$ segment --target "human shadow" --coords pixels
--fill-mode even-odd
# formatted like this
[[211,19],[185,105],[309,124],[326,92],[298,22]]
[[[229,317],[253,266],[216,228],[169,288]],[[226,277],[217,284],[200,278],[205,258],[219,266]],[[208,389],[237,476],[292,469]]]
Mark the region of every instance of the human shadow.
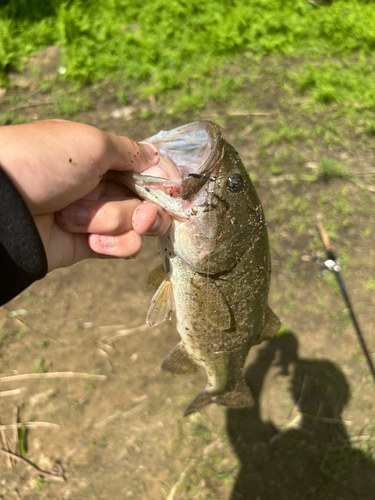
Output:
[[[248,408],[227,410],[227,429],[229,437],[241,463],[241,468],[232,492],[231,500],[358,500],[375,500],[375,463],[367,454],[352,447],[341,414],[350,397],[349,386],[343,373],[335,364],[327,360],[312,360],[299,358],[297,337],[289,332],[268,341],[258,352],[256,359],[247,369],[245,377],[254,398],[254,405]],[[261,394],[266,374],[277,356],[282,375],[288,376],[290,371],[291,391],[296,406],[289,424],[280,430],[274,423],[262,421],[260,409]]]

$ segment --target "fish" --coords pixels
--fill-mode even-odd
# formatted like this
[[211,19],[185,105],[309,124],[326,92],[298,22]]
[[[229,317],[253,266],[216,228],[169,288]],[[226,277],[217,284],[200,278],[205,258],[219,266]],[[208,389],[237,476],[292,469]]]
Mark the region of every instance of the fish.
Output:
[[203,368],[207,376],[207,385],[190,403],[184,411],[185,416],[198,411],[212,403],[234,408],[249,407],[254,401],[243,374],[246,359],[252,346],[272,337],[280,327],[279,320],[268,304],[271,264],[267,227],[261,203],[237,151],[224,139],[218,126],[210,121],[198,121],[167,131],[162,131],[144,141],[156,145],[160,155],[160,163],[140,174],[116,172],[116,176],[143,199],[157,203],[172,216],[172,222],[168,231],[158,240],[162,264],[149,274],[149,283],[156,289],[145,321],[153,327],[175,315],[176,327],[181,340],[162,362],[162,369],[173,374],[192,374]]

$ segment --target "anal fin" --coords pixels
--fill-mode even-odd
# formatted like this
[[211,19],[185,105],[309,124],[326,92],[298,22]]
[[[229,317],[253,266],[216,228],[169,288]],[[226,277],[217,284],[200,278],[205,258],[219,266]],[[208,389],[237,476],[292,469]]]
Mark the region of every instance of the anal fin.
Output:
[[280,328],[281,324],[279,319],[269,306],[268,307],[265,316],[264,325],[262,331],[261,331],[256,344],[260,344],[260,343],[273,337],[277,333]]
[[199,367],[193,360],[189,355],[186,350],[182,343],[179,343],[168,355],[161,364],[161,368],[166,371],[171,373],[178,374],[189,374],[196,373],[199,369]]

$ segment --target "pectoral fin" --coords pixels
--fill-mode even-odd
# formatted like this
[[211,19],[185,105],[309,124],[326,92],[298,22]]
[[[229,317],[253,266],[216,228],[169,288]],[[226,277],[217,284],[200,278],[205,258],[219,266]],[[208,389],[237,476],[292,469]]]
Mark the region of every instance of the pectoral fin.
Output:
[[156,291],[166,277],[166,273],[164,269],[164,266],[161,264],[152,270],[149,274],[147,280],[147,290],[151,290]]
[[190,374],[195,373],[199,370],[199,366],[194,362],[185,349],[182,343],[179,343],[167,356],[162,363],[161,368],[166,371],[171,373],[178,374]]
[[209,323],[224,330],[229,329],[231,325],[231,316],[229,307],[220,289],[218,288],[213,280],[205,276],[195,273],[192,279],[191,283],[194,289],[197,299],[195,303],[196,308]]
[[268,307],[265,315],[265,319],[263,328],[259,336],[258,340],[258,344],[273,337],[277,332],[280,328],[280,320],[275,314],[270,307]]
[[173,298],[172,284],[167,276],[162,282],[152,298],[151,303],[146,319],[146,323],[150,326],[155,326],[159,324],[165,320],[171,319],[171,314],[174,309],[174,296]]

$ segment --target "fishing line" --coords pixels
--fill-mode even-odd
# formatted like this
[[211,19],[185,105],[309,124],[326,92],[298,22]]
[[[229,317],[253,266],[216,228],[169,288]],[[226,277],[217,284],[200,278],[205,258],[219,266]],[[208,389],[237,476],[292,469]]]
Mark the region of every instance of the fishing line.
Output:
[[[208,378],[210,377],[210,373],[207,370],[207,360],[209,348],[208,343],[208,328],[209,320],[208,322],[209,306],[209,296],[210,262],[210,252],[208,252],[207,259],[207,264],[206,287],[206,325],[205,338],[206,344],[205,363],[205,367]],[[208,179],[208,182],[206,184],[206,188],[208,207],[208,225],[211,229],[212,201],[212,195],[214,191],[210,189],[210,182],[215,182],[217,177],[212,177],[208,178],[199,174],[190,174],[190,176],[195,177],[203,177]],[[204,398],[204,402],[206,402],[206,392],[205,390]],[[211,237],[211,234],[207,235]]]
[[[205,365],[205,369],[208,377],[207,367],[208,345],[208,331],[207,333],[208,325],[208,320],[209,298],[209,283],[210,261],[210,252],[208,252],[207,265],[206,288],[206,325],[205,338],[206,342]],[[212,209],[211,198],[211,192],[209,189],[209,180],[206,185],[207,195],[208,206],[209,210],[208,217],[208,224],[211,229],[211,213]],[[206,390],[204,396],[204,401],[206,404]]]

